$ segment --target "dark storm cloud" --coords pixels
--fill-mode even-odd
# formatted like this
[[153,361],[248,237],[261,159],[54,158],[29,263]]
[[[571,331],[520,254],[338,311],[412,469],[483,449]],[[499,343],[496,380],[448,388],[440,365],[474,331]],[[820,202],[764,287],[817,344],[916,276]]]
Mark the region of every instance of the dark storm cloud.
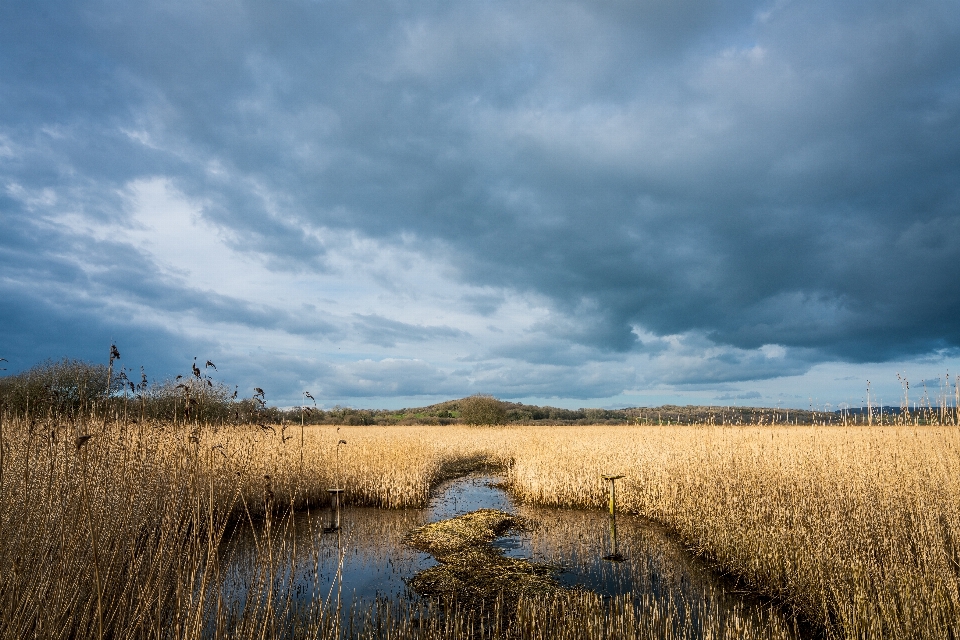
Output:
[[[75,4],[6,3],[0,11],[0,167],[4,228],[23,226],[4,241],[4,270],[86,291],[107,290],[162,309],[302,334],[333,332],[323,320],[303,325],[282,312],[201,292],[131,266],[136,281],[109,266],[137,262],[109,243],[55,252],[42,232],[26,222],[27,195],[54,189],[86,216],[107,219],[123,215],[117,194],[133,178],[162,174],[200,203],[206,218],[229,229],[236,248],[259,253],[274,269],[327,270],[326,250],[312,229],[350,230],[389,244],[411,236],[443,253],[461,282],[543,297],[559,318],[534,329],[548,338],[489,354],[523,363],[560,363],[548,340],[612,358],[645,350],[636,328],[656,336],[693,335],[731,351],[707,358],[709,368],[675,373],[677,383],[789,375],[820,359],[875,361],[960,348],[960,291],[956,276],[960,229],[960,16],[953,2],[880,3],[654,2],[577,3],[495,2],[424,3],[290,2]],[[354,323],[369,342],[383,345],[456,337],[445,334],[368,314]],[[616,384],[571,373],[568,383],[607,393]],[[61,258],[70,250],[105,269],[94,276]],[[496,312],[500,300],[481,296],[464,302],[480,315]],[[788,347],[782,359],[741,354],[769,343]]]
[[199,353],[212,353],[217,347],[212,341],[192,339],[155,323],[130,321],[130,317],[110,312],[100,301],[69,299],[57,302],[55,297],[36,291],[3,283],[0,287],[3,302],[0,306],[0,325],[3,329],[2,357],[8,358],[10,371],[21,371],[49,358],[57,359],[63,357],[98,362],[107,360],[110,345],[114,343],[120,346],[122,358],[118,366],[136,370],[144,364],[151,379],[188,371],[192,355]]

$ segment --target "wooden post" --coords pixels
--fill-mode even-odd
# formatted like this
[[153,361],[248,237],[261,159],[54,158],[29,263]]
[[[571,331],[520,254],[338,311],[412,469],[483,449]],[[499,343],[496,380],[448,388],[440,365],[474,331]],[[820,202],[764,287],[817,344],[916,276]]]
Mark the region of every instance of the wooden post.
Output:
[[610,482],[610,487],[609,510],[611,515],[615,515],[615,481],[624,477],[623,475],[603,475],[602,477]]

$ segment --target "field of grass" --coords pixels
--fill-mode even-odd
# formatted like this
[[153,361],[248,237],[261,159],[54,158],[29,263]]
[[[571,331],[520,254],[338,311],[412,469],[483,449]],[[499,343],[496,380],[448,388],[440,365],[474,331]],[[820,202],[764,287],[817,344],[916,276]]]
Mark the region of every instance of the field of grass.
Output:
[[709,557],[721,568],[745,578],[759,590],[779,598],[826,628],[831,636],[846,638],[946,638],[960,635],[960,433],[953,427],[838,428],[834,427],[680,427],[619,430],[585,429],[570,434],[532,434],[510,471],[514,491],[528,500],[561,505],[598,505],[604,500],[604,486],[596,478],[602,471],[628,474],[621,497],[623,508],[666,524],[692,548]]
[[[603,508],[608,494],[601,473],[624,473],[617,498],[621,509],[663,523],[698,554],[790,607],[836,638],[960,638],[960,432],[955,427],[657,426],[470,427],[457,425],[418,427],[349,426],[281,427],[184,428],[166,424],[5,420],[0,438],[0,638],[201,638],[335,637],[337,622],[321,605],[297,608],[284,590],[282,565],[293,551],[284,545],[283,529],[326,500],[326,490],[339,482],[349,503],[393,508],[423,506],[437,481],[481,460],[503,467],[511,490],[522,500],[548,505]],[[662,611],[638,612],[617,601],[603,603],[587,595],[556,602],[520,603],[518,621],[524,637],[604,637],[685,637],[681,621]],[[263,536],[259,561],[242,606],[228,606],[220,590],[220,540],[245,521],[281,534]],[[392,629],[388,637],[469,637],[470,620],[388,609],[356,614],[369,628]],[[733,625],[712,631],[718,637],[744,637]]]

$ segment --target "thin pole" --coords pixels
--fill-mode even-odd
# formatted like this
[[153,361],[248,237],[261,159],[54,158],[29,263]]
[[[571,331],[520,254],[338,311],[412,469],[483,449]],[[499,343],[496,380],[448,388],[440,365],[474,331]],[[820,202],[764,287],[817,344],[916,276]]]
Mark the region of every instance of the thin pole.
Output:
[[615,490],[615,480],[611,478],[610,481],[610,492],[609,507],[610,515],[615,516],[616,495]]
[[626,477],[622,475],[602,475],[603,479],[609,480],[610,484],[609,511],[611,515],[615,515],[615,503],[616,499],[615,488],[615,481]]

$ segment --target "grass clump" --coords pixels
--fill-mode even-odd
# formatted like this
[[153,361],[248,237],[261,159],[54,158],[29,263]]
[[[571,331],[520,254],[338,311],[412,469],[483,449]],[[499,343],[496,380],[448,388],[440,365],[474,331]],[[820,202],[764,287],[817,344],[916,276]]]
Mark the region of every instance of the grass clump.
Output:
[[421,550],[431,553],[440,561],[455,553],[470,549],[488,547],[494,539],[512,530],[522,530],[524,525],[521,519],[501,511],[492,509],[481,509],[460,516],[428,524],[413,531],[408,538],[408,543]]
[[556,566],[507,557],[491,544],[495,539],[511,531],[522,531],[526,525],[522,519],[499,510],[483,509],[426,525],[411,532],[406,542],[419,550],[431,553],[439,563],[419,573],[411,580],[410,586],[420,594],[455,599],[461,606],[490,609],[499,602],[502,608],[522,596],[547,595],[563,591],[554,577],[559,570]]

